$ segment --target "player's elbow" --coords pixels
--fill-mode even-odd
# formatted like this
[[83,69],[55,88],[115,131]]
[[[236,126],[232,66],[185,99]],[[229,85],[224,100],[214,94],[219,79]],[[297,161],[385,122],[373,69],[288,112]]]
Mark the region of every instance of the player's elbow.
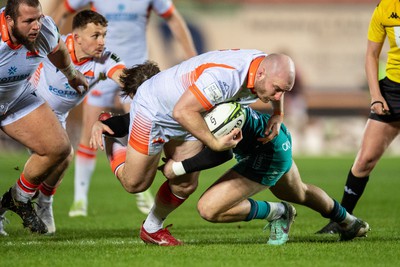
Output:
[[184,122],[185,112],[181,109],[174,108],[173,111],[172,116],[174,119],[175,120],[179,123],[181,123],[183,120]]

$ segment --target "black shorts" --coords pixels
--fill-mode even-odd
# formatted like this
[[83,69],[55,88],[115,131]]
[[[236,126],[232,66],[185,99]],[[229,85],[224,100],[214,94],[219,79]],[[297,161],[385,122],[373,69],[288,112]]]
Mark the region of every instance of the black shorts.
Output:
[[378,115],[374,113],[370,113],[369,118],[375,120],[388,123],[391,122],[400,121],[400,83],[394,82],[386,77],[379,81],[380,90],[382,95],[386,101],[388,105],[391,115]]

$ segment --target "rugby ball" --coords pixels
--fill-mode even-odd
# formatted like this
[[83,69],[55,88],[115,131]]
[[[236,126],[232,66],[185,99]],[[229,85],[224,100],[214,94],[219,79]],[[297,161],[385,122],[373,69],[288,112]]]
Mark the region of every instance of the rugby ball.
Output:
[[245,121],[245,111],[239,103],[233,102],[228,102],[226,103],[222,103],[216,106],[210,111],[204,115],[204,119],[209,129],[215,137],[220,137],[226,135],[231,132],[235,128],[242,128]]

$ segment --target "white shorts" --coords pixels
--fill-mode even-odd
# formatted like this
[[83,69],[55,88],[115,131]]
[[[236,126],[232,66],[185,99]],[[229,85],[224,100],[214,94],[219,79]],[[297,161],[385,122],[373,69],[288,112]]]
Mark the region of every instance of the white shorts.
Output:
[[35,94],[34,89],[29,82],[25,88],[25,89],[18,98],[9,103],[1,103],[2,108],[2,112],[0,114],[0,126],[5,126],[10,124],[22,118],[27,115],[40,106],[45,102],[39,95]]
[[193,140],[197,140],[194,136],[187,131],[169,115],[157,112],[157,109],[139,101],[136,101],[131,104],[130,117],[130,122],[129,145],[140,153],[147,155],[154,155],[158,154],[162,151],[164,144],[168,142],[172,139],[186,141]]

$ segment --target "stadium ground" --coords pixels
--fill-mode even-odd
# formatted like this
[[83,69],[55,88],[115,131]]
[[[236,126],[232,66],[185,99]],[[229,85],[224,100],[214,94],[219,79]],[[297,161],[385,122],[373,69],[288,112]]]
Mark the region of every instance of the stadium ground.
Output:
[[[22,229],[21,221],[17,215],[9,213],[7,217],[10,222],[6,227],[9,237],[0,237],[0,266],[26,266],[34,264],[40,266],[219,266],[394,266],[400,262],[400,232],[399,228],[400,214],[399,204],[400,200],[399,157],[386,157],[379,164],[375,170],[360,204],[355,211],[358,216],[368,221],[372,229],[367,238],[359,239],[349,242],[337,242],[338,236],[321,236],[313,234],[327,222],[318,214],[295,204],[298,214],[291,231],[291,239],[286,245],[279,247],[267,246],[268,232],[263,232],[265,221],[257,221],[228,224],[213,224],[203,221],[196,212],[196,202],[200,195],[232,162],[201,174],[199,190],[178,210],[166,221],[166,225],[172,223],[171,233],[185,242],[186,246],[169,248],[146,245],[141,242],[138,236],[139,228],[145,216],[139,213],[134,202],[135,198],[124,191],[117,180],[112,176],[103,154],[99,158],[89,195],[90,199],[89,216],[85,218],[68,218],[68,210],[73,200],[73,166],[68,172],[55,197],[54,209],[57,228],[57,235],[50,237],[33,235]],[[321,186],[332,196],[340,200],[343,186],[348,169],[352,162],[352,157],[308,158],[296,157],[304,181]],[[2,194],[15,181],[23,167],[28,154],[1,153],[0,158],[0,190]],[[276,200],[268,191],[257,195],[257,199]],[[154,193],[164,179],[159,173],[152,188]]]

